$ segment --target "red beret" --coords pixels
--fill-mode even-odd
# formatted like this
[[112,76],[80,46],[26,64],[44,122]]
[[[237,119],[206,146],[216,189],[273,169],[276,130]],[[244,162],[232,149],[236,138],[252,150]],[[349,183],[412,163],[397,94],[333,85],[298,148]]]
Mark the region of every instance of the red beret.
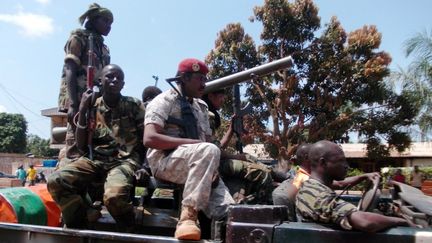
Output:
[[209,70],[206,64],[203,62],[197,59],[191,58],[187,58],[180,62],[178,68],[178,72],[186,72],[197,73],[201,73],[205,75],[207,74]]

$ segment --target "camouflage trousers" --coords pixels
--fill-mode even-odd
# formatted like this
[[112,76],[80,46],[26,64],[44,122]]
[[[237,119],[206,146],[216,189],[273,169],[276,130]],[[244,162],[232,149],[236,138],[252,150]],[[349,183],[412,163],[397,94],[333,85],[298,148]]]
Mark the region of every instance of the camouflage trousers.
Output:
[[237,204],[238,203],[267,203],[271,201],[271,192],[273,189],[273,181],[269,167],[259,162],[229,159],[225,160],[222,160],[219,169],[220,174],[227,185]]
[[83,228],[87,226],[87,212],[90,208],[86,199],[87,191],[87,186],[97,178],[101,178],[105,177],[103,201],[105,206],[113,217],[119,224],[127,227],[133,225],[135,222],[133,205],[130,201],[130,194],[133,187],[134,172],[137,168],[132,162],[125,160],[118,160],[106,161],[94,160],[92,161],[85,157],[82,157],[66,164],[49,176],[47,186],[50,193],[61,209],[64,222],[68,227],[75,228]]
[[[225,216],[229,205],[234,203],[232,198],[223,182],[217,177],[218,183],[213,183],[216,174],[217,176],[220,156],[220,150],[215,144],[202,143],[182,145],[167,155],[165,155],[163,151],[150,149],[147,154],[148,160],[153,173],[156,178],[172,182],[178,184],[184,184],[182,206],[187,206],[192,207],[196,210],[201,210],[210,218],[221,218]],[[213,188],[212,184],[218,185]]]

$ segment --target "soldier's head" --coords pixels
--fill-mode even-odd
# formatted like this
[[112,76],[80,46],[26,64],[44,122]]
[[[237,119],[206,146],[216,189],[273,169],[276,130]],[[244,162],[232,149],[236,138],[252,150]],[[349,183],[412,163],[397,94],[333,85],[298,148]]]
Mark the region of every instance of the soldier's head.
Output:
[[226,90],[224,89],[219,89],[221,90],[217,90],[210,93],[208,93],[203,96],[203,100],[209,105],[209,109],[211,107],[217,110],[221,109],[226,97]]
[[100,76],[100,78],[103,90],[104,95],[116,95],[120,94],[121,91],[124,86],[124,73],[120,66],[119,66],[115,64],[109,64],[102,69]]
[[86,29],[88,29],[93,30],[102,35],[107,36],[111,30],[111,26],[114,20],[112,12],[108,9],[100,6],[99,4],[95,3],[94,3],[90,5],[88,10],[83,14],[79,17],[79,21],[82,26],[84,24]]
[[332,142],[326,140],[322,140],[315,143],[311,145],[308,156],[311,162],[311,171],[316,174],[330,181],[335,180],[343,180],[347,174],[349,166],[348,166],[343,150],[336,144]]
[[142,101],[144,102],[148,102],[150,101],[159,94],[163,92],[157,87],[155,86],[148,86],[143,90],[142,97]]
[[197,59],[191,58],[187,58],[189,59],[185,59],[179,63],[177,72],[175,80],[176,80],[178,84],[181,88],[184,95],[188,97],[195,98],[201,98],[204,93],[205,84],[207,81],[207,77],[208,69],[207,65],[203,62]]
[[312,144],[304,143],[299,145],[296,151],[296,163],[309,172],[310,172],[310,161],[308,156],[311,145]]

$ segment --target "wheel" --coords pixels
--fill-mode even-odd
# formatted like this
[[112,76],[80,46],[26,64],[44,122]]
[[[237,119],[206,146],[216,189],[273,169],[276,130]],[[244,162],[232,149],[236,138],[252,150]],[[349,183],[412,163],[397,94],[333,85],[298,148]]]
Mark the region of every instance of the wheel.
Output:
[[380,180],[379,176],[372,181],[373,182],[369,181],[369,185],[363,194],[360,200],[357,208],[361,211],[371,211],[375,208],[381,193],[378,189],[380,181]]

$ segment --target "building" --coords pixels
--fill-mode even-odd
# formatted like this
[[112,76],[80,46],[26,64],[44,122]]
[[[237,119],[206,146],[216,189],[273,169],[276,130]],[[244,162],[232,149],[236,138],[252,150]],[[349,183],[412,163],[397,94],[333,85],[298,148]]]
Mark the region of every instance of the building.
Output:
[[[421,167],[428,166],[432,166],[432,142],[420,142],[418,143],[412,143],[411,147],[402,153],[398,153],[397,151],[391,151],[390,156],[384,159],[377,161],[370,160],[366,154],[366,144],[357,143],[341,144],[341,146],[344,152],[348,162],[352,168],[358,168],[365,172],[379,171],[381,167],[391,166],[394,167],[413,167],[415,164]],[[270,162],[276,160],[269,156],[269,154],[265,151],[264,144],[250,144],[245,146],[244,151],[257,157],[260,162]]]
[[51,108],[43,110],[41,110],[41,115],[45,116],[50,118],[51,122],[51,130],[50,135],[51,133],[50,142],[50,148],[55,149],[60,149],[64,147],[64,142],[66,133],[67,119],[67,113],[62,112],[58,112],[58,108],[56,106],[55,108]]

